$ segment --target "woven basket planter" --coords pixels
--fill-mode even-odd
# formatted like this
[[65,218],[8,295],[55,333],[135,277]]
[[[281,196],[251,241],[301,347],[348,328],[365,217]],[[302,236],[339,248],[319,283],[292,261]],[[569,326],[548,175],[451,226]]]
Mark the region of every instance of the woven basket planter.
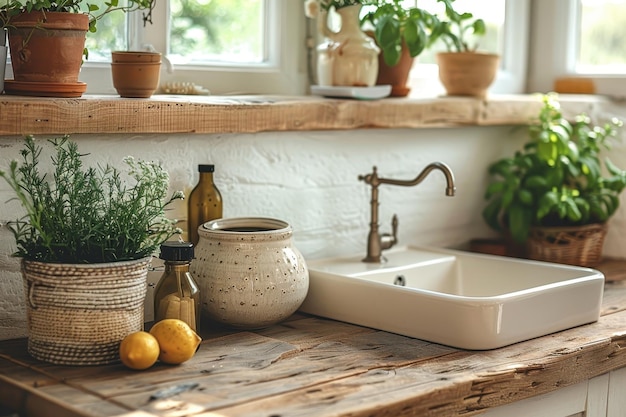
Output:
[[588,267],[598,266],[602,258],[602,251],[607,229],[606,224],[592,224],[578,227],[536,227],[531,230],[528,242],[528,257],[532,259]]
[[22,266],[27,302],[28,340],[28,351],[34,358],[48,362],[66,365],[97,365],[115,362],[119,359],[118,351],[120,342],[127,334],[143,329],[144,315],[144,302],[146,294],[149,258],[115,263],[89,264],[60,264],[23,261]]

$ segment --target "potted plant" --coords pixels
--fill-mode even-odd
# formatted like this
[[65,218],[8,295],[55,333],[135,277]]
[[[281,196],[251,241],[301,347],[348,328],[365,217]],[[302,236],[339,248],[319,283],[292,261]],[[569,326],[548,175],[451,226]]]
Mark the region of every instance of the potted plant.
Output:
[[607,220],[614,214],[619,205],[619,196],[626,186],[626,172],[618,168],[607,159],[602,164],[601,151],[608,148],[622,122],[614,119],[604,125],[594,125],[586,115],[581,114],[571,123],[562,116],[556,94],[543,95],[543,104],[536,120],[528,128],[529,141],[513,156],[500,159],[488,168],[492,178],[484,197],[489,201],[482,214],[487,224],[494,229],[506,233],[517,243],[526,245],[529,258],[586,266],[596,265],[600,261]]
[[482,37],[486,32],[485,22],[481,19],[475,19],[472,13],[466,12],[460,13],[455,10],[453,4],[454,0],[437,0],[445,4],[445,14],[448,20],[440,23],[436,30],[435,37],[441,39],[446,46],[448,52],[441,52],[436,55],[439,67],[439,77],[448,95],[455,95],[484,97],[495,78],[499,64],[499,55],[495,54],[478,52],[476,44],[471,44],[468,38],[471,34]]
[[392,84],[392,96],[406,96],[411,91],[407,86],[408,76],[415,58],[433,43],[439,30],[439,20],[436,16],[421,8],[404,6],[402,0],[374,0],[367,3],[376,7],[368,13],[360,20],[363,26],[373,28],[372,34],[381,50],[381,54],[379,58],[379,74],[376,84]]
[[86,89],[86,84],[78,81],[78,76],[84,57],[89,58],[84,44],[87,31],[96,33],[98,20],[111,12],[127,12],[143,9],[149,10],[143,21],[150,21],[155,0],[131,0],[121,3],[116,0],[109,3],[102,9],[86,0],[51,1],[47,0],[0,0],[0,28],[8,29],[9,46],[14,76],[14,80],[8,80],[5,85],[7,92],[28,95],[38,95],[58,97],[79,97]]
[[129,157],[124,160],[129,171],[125,173],[113,167],[83,168],[84,156],[67,136],[50,140],[54,151],[50,158],[52,168],[46,173],[42,156],[45,149],[30,136],[25,139],[21,162],[12,161],[7,171],[0,171],[0,175],[15,193],[15,197],[27,214],[8,224],[18,246],[14,256],[21,257],[26,293],[29,337],[28,350],[35,358],[55,363],[76,365],[109,363],[117,360],[120,341],[128,334],[142,329],[147,271],[151,256],[166,239],[179,232],[172,220],[165,218],[165,209],[174,200],[183,197],[179,191],[168,197],[168,174],[161,166]]

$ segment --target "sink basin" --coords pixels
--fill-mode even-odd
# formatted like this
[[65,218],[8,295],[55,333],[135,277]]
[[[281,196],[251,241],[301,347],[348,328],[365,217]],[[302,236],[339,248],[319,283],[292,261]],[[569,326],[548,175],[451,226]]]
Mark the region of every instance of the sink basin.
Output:
[[310,281],[308,295],[300,308],[303,312],[464,349],[479,350],[493,349],[595,321],[599,318],[604,286],[604,275],[594,269],[445,249],[405,246],[385,251],[386,264],[361,263],[363,255],[307,261]]

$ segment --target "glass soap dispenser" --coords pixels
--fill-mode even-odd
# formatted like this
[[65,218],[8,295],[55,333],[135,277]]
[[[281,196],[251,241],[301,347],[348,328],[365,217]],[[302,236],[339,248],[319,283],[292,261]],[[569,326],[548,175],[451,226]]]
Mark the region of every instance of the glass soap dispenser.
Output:
[[198,227],[203,224],[211,220],[222,218],[222,196],[213,181],[214,165],[202,165],[198,165],[199,176],[199,180],[197,184],[190,194],[188,200],[188,240],[196,246],[199,240]]
[[155,322],[168,318],[183,319],[195,332],[199,326],[200,314],[200,295],[198,286],[189,271],[190,263],[194,256],[194,247],[191,242],[164,242],[160,248],[160,258],[165,261],[165,270],[156,287],[154,298]]

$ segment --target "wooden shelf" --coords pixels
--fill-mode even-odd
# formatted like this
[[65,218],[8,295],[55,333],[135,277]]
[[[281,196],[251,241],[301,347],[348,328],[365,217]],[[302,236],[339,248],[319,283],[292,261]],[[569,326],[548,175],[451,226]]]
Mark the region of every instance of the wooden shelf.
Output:
[[[368,128],[422,128],[468,126],[518,125],[527,123],[540,107],[540,99],[534,95],[493,96],[485,100],[472,98],[448,97],[425,99],[397,98],[369,101],[330,99],[313,96],[189,96],[156,95],[149,99],[126,99],[115,96],[84,96],[80,98],[44,98],[0,95],[0,135],[51,134],[74,134],[85,133],[104,134],[133,133],[244,133],[270,131],[342,130]],[[568,96],[561,99],[564,109],[571,109],[572,115],[582,111],[589,112],[606,100],[595,96]]]

